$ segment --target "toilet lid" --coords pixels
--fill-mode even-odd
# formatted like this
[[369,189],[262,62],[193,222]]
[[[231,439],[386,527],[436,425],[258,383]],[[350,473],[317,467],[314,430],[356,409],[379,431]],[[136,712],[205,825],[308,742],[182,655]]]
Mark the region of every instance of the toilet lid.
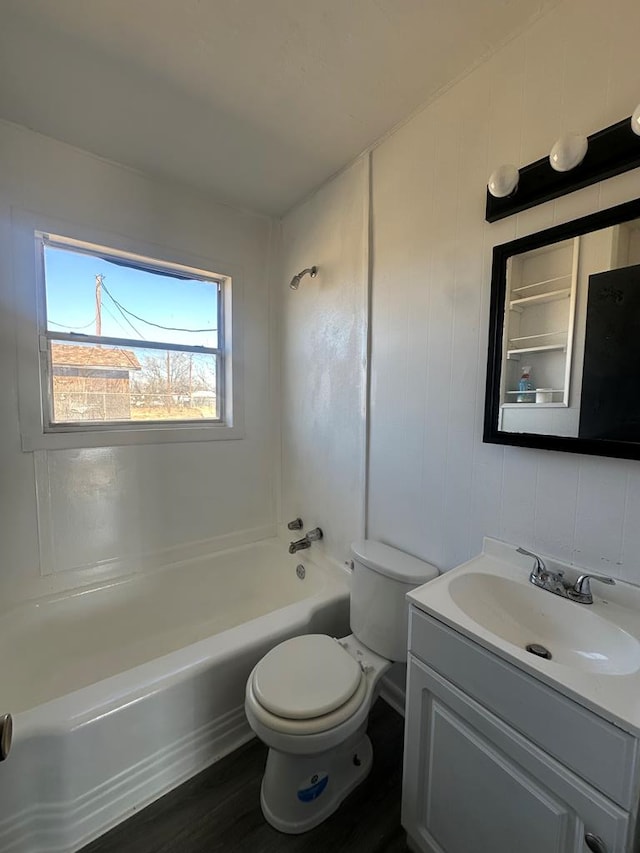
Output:
[[266,709],[277,716],[292,719],[308,719],[329,713],[347,702],[356,691],[363,676],[360,666],[335,640],[326,635],[313,634],[292,638],[278,645],[263,657],[254,670],[252,687],[256,700]]

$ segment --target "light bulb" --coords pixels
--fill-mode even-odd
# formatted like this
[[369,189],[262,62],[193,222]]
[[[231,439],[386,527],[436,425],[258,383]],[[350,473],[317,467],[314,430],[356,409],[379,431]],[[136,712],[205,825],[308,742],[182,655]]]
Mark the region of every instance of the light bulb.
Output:
[[588,139],[583,135],[575,133],[567,133],[558,139],[550,151],[549,162],[553,169],[559,172],[566,172],[571,170],[581,163],[587,153],[588,145]]
[[519,180],[519,172],[516,166],[509,164],[504,164],[497,168],[491,175],[488,182],[488,189],[491,195],[497,198],[504,198],[514,193],[517,188]]
[[634,133],[640,136],[640,103],[636,108],[631,118],[631,127]]

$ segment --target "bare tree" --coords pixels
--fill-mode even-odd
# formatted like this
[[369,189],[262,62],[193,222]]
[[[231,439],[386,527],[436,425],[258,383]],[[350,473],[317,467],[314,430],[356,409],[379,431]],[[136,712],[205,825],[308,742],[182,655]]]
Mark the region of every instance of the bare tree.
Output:
[[142,370],[132,376],[131,385],[132,393],[162,399],[168,409],[173,402],[190,400],[194,391],[215,391],[216,385],[215,361],[212,357],[185,352],[167,351],[164,355],[146,355],[141,357]]

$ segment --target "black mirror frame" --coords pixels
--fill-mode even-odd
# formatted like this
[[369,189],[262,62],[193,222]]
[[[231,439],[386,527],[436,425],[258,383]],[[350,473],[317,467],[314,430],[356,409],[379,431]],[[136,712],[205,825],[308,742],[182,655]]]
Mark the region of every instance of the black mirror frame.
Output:
[[640,440],[636,443],[613,440],[590,439],[523,433],[509,433],[498,429],[500,406],[500,383],[501,379],[507,260],[512,256],[640,217],[640,198],[494,247],[493,253],[488,341],[488,352],[483,441],[487,443],[525,447],[628,459],[640,459]]

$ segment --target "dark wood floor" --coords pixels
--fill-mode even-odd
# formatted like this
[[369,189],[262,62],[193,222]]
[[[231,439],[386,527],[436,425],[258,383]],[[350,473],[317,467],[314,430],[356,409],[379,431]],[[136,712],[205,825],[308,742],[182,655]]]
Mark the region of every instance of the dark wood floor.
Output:
[[378,700],[370,715],[369,734],[374,748],[374,763],[369,776],[327,821],[310,832],[297,836],[282,835],[264,822],[259,803],[260,785],[267,749],[257,740],[252,741],[149,806],[83,849],[81,853],[236,853],[302,853],[404,853],[408,850],[400,820],[403,719],[382,700]]

